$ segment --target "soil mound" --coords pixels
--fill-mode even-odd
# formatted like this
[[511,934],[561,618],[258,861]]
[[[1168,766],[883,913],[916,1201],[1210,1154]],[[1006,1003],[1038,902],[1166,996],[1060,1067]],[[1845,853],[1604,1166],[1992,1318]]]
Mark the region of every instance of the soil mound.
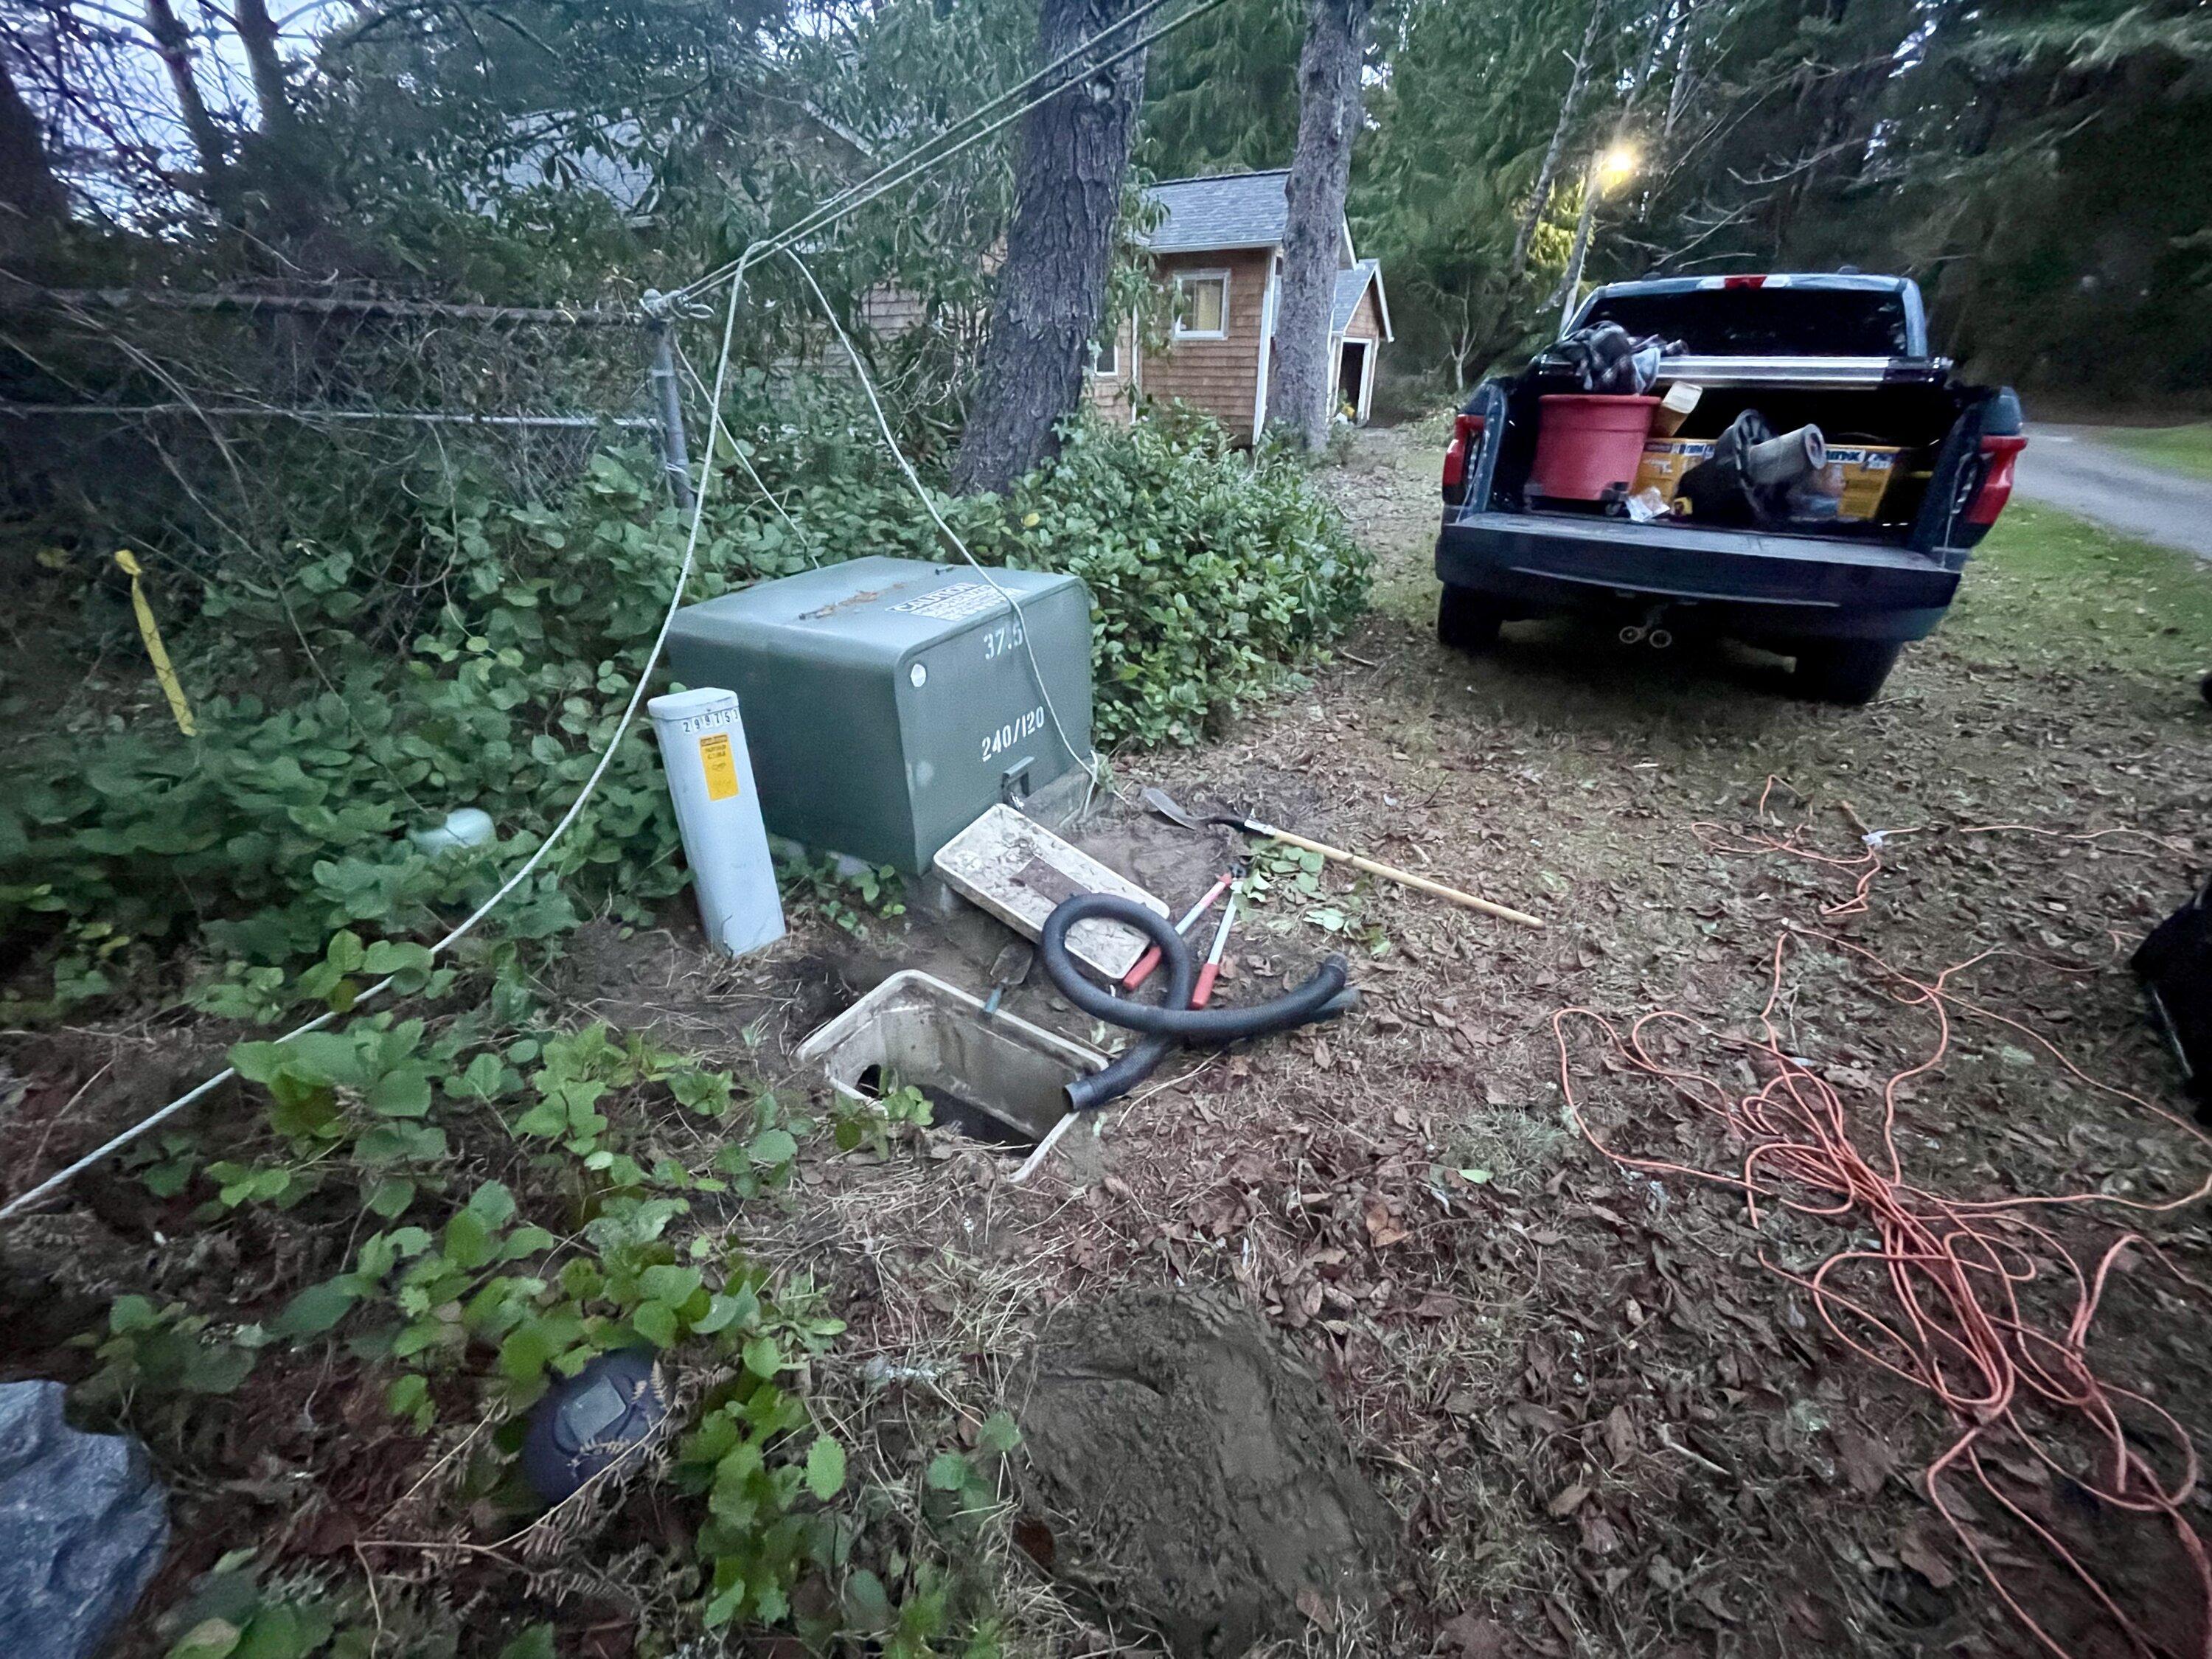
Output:
[[1364,1601],[1373,1589],[1371,1556],[1397,1528],[1356,1468],[1316,1371],[1279,1342],[1259,1317],[1225,1292],[1146,1290],[1059,1310],[1018,1379],[1014,1395],[1039,1505],[1049,1516],[1052,1566],[1116,1614],[1135,1617],[1157,1630],[1179,1659],[1231,1659],[1266,1637],[1290,1632],[1306,1617],[1332,1618],[1338,1601]]

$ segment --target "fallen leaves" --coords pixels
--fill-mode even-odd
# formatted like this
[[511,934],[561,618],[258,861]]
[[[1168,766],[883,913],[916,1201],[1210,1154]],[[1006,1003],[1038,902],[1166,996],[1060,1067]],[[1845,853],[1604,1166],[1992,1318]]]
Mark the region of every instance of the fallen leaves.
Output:
[[1587,1482],[1577,1480],[1555,1494],[1547,1505],[1547,1512],[1554,1519],[1563,1519],[1573,1515],[1590,1497],[1591,1488]]
[[1378,1197],[1370,1202],[1364,1217],[1370,1243],[1378,1249],[1388,1248],[1402,1243],[1411,1237],[1410,1232],[1401,1225],[1386,1201]]
[[1500,1659],[1504,1649],[1504,1631],[1494,1619],[1463,1613],[1446,1622],[1438,1633],[1447,1653],[1458,1656],[1458,1659]]
[[1935,1589],[1946,1589],[1954,1583],[1956,1576],[1942,1550],[1936,1526],[1928,1516],[1917,1517],[1899,1538],[1896,1553],[1904,1565],[1917,1573]]
[[1869,1496],[1879,1491],[1897,1466],[1898,1455],[1894,1449],[1849,1425],[1839,1425],[1832,1431],[1841,1467],[1852,1490],[1863,1496]]
[[1301,1613],[1310,1621],[1325,1633],[1334,1633],[1337,1626],[1337,1617],[1327,1601],[1311,1587],[1302,1587],[1296,1594],[1295,1601]]
[[1616,1467],[1626,1462],[1638,1449],[1638,1438],[1633,1419],[1626,1404],[1614,1406],[1605,1419],[1604,1436],[1607,1449]]

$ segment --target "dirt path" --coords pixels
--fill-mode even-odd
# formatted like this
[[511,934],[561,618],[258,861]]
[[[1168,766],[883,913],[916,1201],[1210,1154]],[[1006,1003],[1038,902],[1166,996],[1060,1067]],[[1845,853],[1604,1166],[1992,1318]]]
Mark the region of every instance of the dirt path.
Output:
[[[1368,434],[1329,483],[1382,562],[1376,615],[1309,692],[1271,702],[1206,749],[1126,769],[1544,912],[1555,926],[1534,935],[1328,873],[1319,892],[1261,914],[1240,933],[1232,988],[1277,989],[1328,946],[1354,939],[1367,1008],[1339,1028],[1259,1045],[1107,1118],[1097,1173],[1065,1173],[995,1206],[992,1257],[1042,1307],[1126,1284],[1225,1279],[1303,1342],[1327,1375],[1359,1458],[1403,1524],[1393,1594],[1370,1620],[1310,1631],[1312,1650],[1386,1654],[2014,1653],[2032,1648],[1917,1483],[1957,1429],[1932,1399],[1849,1351],[1808,1292],[1760,1264],[1802,1273],[1869,1231],[1789,1215],[1748,1225],[1740,1192],[1598,1157],[1564,1116],[1554,1012],[1577,1004],[1620,1020],[1674,1007],[1713,1032],[1746,1033],[1768,997],[1778,936],[1793,926],[1832,931],[1921,975],[1993,946],[2009,950],[1961,981],[2020,1028],[1961,1018],[1943,1066],[1896,1091],[1902,1179],[1929,1194],[2185,1193],[2207,1160],[2187,1129],[2086,1086],[2044,1056],[2029,1033],[2051,1033],[2087,1079],[2171,1100],[2175,1078],[2113,956],[2177,903],[2211,859],[2212,722],[2184,684],[2110,665],[2057,626],[2000,554],[1977,566],[1954,627],[1909,654],[1882,703],[1851,712],[1789,701],[1777,665],[1742,653],[1662,658],[1557,628],[1521,627],[1480,659],[1444,653],[1430,632],[1432,447],[1411,433]],[[1808,945],[1785,960],[1778,1040],[1837,1087],[1862,1146],[1876,1148],[1883,1082],[1929,1054],[1934,1022],[1860,962]],[[2155,1640],[2189,1649],[2201,1613],[2169,1534],[2112,1512],[2013,1440],[1990,1449],[1995,1488],[2089,1564]],[[2090,1351],[2108,1377],[2170,1408],[2198,1436],[2212,1421],[2212,1355],[2201,1316],[2144,1271],[2114,1276]],[[1595,1125],[1626,1148],[1726,1175],[1745,1149],[1680,1095],[1638,1079],[1585,1023],[1570,1028],[1572,1074]],[[2125,1650],[2066,1574],[1978,1483],[1945,1489],[1970,1538],[2056,1637],[2090,1653]],[[1656,1056],[1752,1093],[1764,1063],[1684,1024],[1654,1035]],[[1829,863],[1725,850],[1740,831],[1798,823]],[[2142,1221],[2189,1271],[2212,1271],[2195,1212]],[[1929,831],[1888,842],[1855,915],[1861,824]],[[2095,841],[1950,830],[1995,823],[2154,832]],[[2077,1211],[2053,1235],[2093,1259],[2112,1229]],[[2062,1463],[2092,1476],[2094,1449],[2051,1418]],[[1883,1309],[1881,1275],[1858,1269],[1837,1282]],[[2022,1294],[2033,1318],[2063,1321],[2041,1285]],[[1000,1283],[940,1256],[933,1272]]]

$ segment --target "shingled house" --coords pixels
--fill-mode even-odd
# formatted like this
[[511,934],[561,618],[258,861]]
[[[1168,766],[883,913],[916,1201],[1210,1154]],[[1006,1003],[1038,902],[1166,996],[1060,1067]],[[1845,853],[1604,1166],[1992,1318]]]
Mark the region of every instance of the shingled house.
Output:
[[[1090,380],[1093,401],[1109,411],[1127,414],[1139,394],[1158,399],[1179,398],[1212,415],[1238,439],[1249,441],[1267,421],[1269,350],[1279,298],[1281,247],[1287,216],[1285,169],[1167,180],[1150,191],[1163,213],[1146,241],[1158,280],[1173,289],[1171,319],[1164,349],[1137,352],[1129,321],[1098,347]],[[1332,404],[1363,423],[1368,419],[1380,346],[1393,338],[1379,261],[1358,258],[1348,225],[1343,227],[1331,333]]]

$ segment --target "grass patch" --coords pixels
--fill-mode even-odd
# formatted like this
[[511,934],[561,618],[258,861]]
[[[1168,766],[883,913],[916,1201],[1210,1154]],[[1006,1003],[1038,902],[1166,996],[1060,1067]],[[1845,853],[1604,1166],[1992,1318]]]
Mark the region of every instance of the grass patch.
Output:
[[2027,659],[2065,659],[2160,676],[2212,669],[2212,573],[2185,555],[2111,532],[2063,513],[2014,501],[1978,551],[1941,638],[1953,644]]
[[2098,441],[2123,451],[2136,459],[2207,477],[2212,477],[2212,422],[2169,427],[2102,428],[2097,434]]

